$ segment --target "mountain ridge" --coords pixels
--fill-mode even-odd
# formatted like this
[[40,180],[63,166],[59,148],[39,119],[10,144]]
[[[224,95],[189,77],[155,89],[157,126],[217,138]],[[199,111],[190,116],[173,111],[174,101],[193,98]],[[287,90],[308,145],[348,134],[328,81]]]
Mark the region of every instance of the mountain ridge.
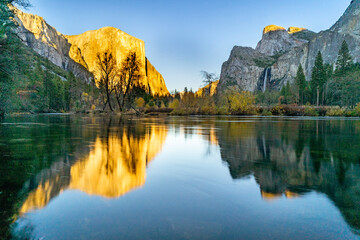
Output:
[[[156,70],[147,58],[145,52],[145,42],[142,40],[128,34],[119,29],[112,27],[105,27],[95,30],[90,30],[78,35],[65,35],[59,32],[53,27],[47,23],[43,17],[23,12],[17,8],[13,8],[15,15],[15,20],[18,24],[17,33],[24,43],[39,54],[65,70],[72,72],[77,77],[88,83],[92,82],[96,66],[96,54],[100,51],[111,51],[116,57],[119,68],[122,61],[130,51],[136,52],[140,63],[140,85],[144,87],[144,90],[154,96],[156,95],[161,96],[169,95],[163,76]],[[90,44],[94,48],[87,48]],[[152,69],[147,69],[148,65]]]
[[[307,80],[309,81],[311,77],[311,73],[318,51],[322,52],[324,62],[333,65],[336,63],[337,55],[341,45],[344,40],[348,43],[354,62],[360,62],[360,0],[354,0],[339,19],[330,29],[315,33],[308,30],[299,31],[291,34],[283,28],[279,31],[271,32],[264,34],[256,49],[253,49],[252,54],[243,54],[249,51],[242,47],[236,46],[233,49],[228,60],[223,64],[220,78],[219,89],[225,89],[229,86],[234,86],[239,89],[253,92],[268,89],[279,90],[282,86],[288,82],[293,82],[299,65],[303,66]],[[266,60],[270,57],[273,61]]]

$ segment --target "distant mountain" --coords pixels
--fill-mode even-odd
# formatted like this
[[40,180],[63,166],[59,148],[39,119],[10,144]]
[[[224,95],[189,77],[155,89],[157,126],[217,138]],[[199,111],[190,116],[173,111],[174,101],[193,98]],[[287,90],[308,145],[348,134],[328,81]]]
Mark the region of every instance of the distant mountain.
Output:
[[48,24],[42,17],[35,15],[25,13],[17,9],[14,9],[16,17],[15,19],[19,25],[17,31],[23,42],[42,56],[47,58],[53,63],[65,70],[73,72],[75,76],[87,82],[90,82],[96,69],[96,56],[98,52],[110,50],[116,58],[118,64],[120,65],[122,61],[130,51],[136,52],[140,61],[141,83],[144,87],[146,91],[153,95],[165,96],[169,94],[164,80],[161,74],[155,68],[146,57],[145,52],[145,42],[130,35],[118,29],[111,27],[107,27],[93,31],[89,31],[79,35],[71,36],[67,36],[60,33],[53,27]]
[[223,64],[220,78],[219,89],[224,89],[230,86],[234,86],[241,90],[256,91],[263,91],[267,89],[279,89],[288,81],[293,82],[299,65],[302,64],[308,81],[311,77],[311,73],[317,53],[321,51],[325,63],[334,64],[337,59],[337,55],[343,41],[346,40],[355,62],[360,62],[360,0],[353,0],[343,16],[339,19],[337,23],[328,30],[317,33],[301,28],[291,27],[287,30],[284,28],[273,25],[268,26],[264,30],[262,39],[258,44],[256,49],[236,46],[233,49],[228,60]]

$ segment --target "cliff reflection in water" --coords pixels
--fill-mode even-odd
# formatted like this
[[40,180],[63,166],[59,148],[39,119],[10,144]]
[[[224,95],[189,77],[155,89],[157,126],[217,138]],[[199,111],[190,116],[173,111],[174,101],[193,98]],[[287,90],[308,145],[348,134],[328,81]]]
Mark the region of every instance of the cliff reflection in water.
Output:
[[147,127],[143,125],[139,126],[127,125],[121,126],[109,124],[104,132],[97,136],[90,153],[86,156],[72,162],[69,158],[63,161],[55,162],[50,169],[43,170],[37,177],[39,183],[36,189],[30,193],[20,209],[21,214],[44,207],[48,204],[50,200],[58,195],[65,190],[79,190],[88,194],[102,196],[108,198],[116,198],[121,196],[132,190],[144,185],[146,177],[146,167],[160,151],[167,135],[167,128],[160,125]]
[[253,175],[260,187],[261,196],[268,202],[281,197],[291,198],[298,197],[314,190],[327,195],[339,209],[346,220],[353,228],[360,230],[360,121],[342,120],[313,121],[293,120],[275,120],[271,121],[258,119],[254,121],[250,120],[246,121],[217,123],[218,138],[222,159],[228,163],[231,176],[235,179],[239,179]]
[[[22,214],[43,207],[63,191],[68,189],[79,190],[91,195],[98,195],[109,198],[115,198],[144,185],[146,176],[146,167],[161,150],[169,131],[176,138],[190,139],[197,135],[201,135],[201,142],[210,145],[206,154],[213,154],[213,150],[220,151],[222,160],[227,163],[231,177],[235,179],[254,177],[259,186],[259,195],[266,201],[275,201],[279,198],[298,198],[315,191],[326,195],[339,210],[348,224],[357,233],[360,228],[360,122],[351,120],[322,120],[267,118],[169,118],[161,119],[129,121],[125,122],[105,121],[99,124],[90,124],[98,126],[86,139],[91,147],[82,153],[79,149],[68,154],[61,160],[57,160],[26,184],[23,191],[30,193],[20,209]],[[208,169],[204,165],[203,170]]]

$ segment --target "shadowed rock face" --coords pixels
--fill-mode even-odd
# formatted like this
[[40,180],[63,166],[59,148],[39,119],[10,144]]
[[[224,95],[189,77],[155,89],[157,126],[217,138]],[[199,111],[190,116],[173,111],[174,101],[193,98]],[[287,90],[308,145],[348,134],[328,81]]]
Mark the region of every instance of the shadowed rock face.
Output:
[[79,35],[71,36],[66,36],[60,33],[54,28],[46,23],[43,18],[35,15],[24,13],[17,9],[14,9],[16,16],[15,20],[19,23],[18,34],[25,44],[33,49],[42,56],[48,59],[56,65],[74,73],[74,75],[87,82],[91,82],[93,75],[96,69],[96,56],[98,52],[111,51],[116,58],[119,67],[123,60],[130,51],[135,52],[140,62],[141,85],[144,86],[145,90],[153,95],[158,95],[163,96],[169,94],[162,75],[154,68],[146,57],[145,52],[145,42],[127,34],[118,29],[110,27],[106,27],[98,30],[89,31]]
[[[269,26],[265,28],[263,37],[251,55],[244,54],[240,47],[234,47],[228,61],[223,64],[219,87],[222,89],[235,84],[243,90],[254,91],[258,90],[264,81],[260,74],[266,68],[271,68],[271,78],[270,80],[272,89],[279,89],[287,82],[293,82],[299,65],[302,64],[308,81],[311,79],[311,73],[318,51],[321,51],[325,63],[334,64],[337,59],[337,55],[343,41],[346,40],[354,60],[360,62],[360,0],[354,0],[350,5],[344,14],[333,27],[328,30],[316,34],[310,31],[301,28],[291,27],[287,31],[283,28],[275,26]],[[272,56],[272,61],[268,61],[267,56]],[[259,53],[266,55],[259,58]],[[255,63],[251,64],[252,59],[256,59]]]

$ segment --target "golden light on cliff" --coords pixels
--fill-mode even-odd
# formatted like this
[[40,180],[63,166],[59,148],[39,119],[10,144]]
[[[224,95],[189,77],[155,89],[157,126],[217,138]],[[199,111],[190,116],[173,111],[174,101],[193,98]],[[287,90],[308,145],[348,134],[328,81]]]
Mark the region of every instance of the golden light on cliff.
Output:
[[145,90],[153,95],[166,96],[170,94],[167,88],[163,77],[155,68],[146,57],[145,46],[145,42],[124,32],[119,29],[112,27],[106,27],[96,30],[90,31],[77,35],[70,36],[61,34],[54,28],[46,23],[42,17],[24,12],[14,7],[13,10],[16,16],[15,18],[19,25],[25,29],[26,33],[19,34],[23,41],[27,42],[29,37],[33,36],[35,43],[31,43],[35,51],[47,58],[56,65],[67,70],[70,68],[64,66],[72,65],[70,59],[79,64],[79,66],[75,65],[74,73],[83,73],[83,68],[77,68],[81,66],[88,71],[96,75],[97,63],[96,54],[110,50],[116,59],[120,69],[122,60],[127,57],[129,52],[136,52],[140,62],[140,85],[144,86]]
[[[53,176],[43,182],[33,191],[28,196],[20,210],[20,214],[22,214],[45,207],[51,200],[65,190],[79,190],[90,195],[95,195],[110,198],[117,198],[145,184],[147,164],[160,152],[167,136],[167,128],[157,128],[153,127],[144,135],[140,137],[136,137],[129,135],[126,131],[121,135],[111,135],[106,138],[96,138],[93,149],[85,158],[81,159],[71,166],[69,172],[71,176],[63,176],[59,175]],[[65,184],[60,179],[67,178],[70,180]]]
[[306,28],[293,27],[289,27],[288,32],[289,34],[293,34],[299,32],[307,30]]
[[274,25],[268,25],[270,26],[266,26],[263,31],[263,34],[266,34],[270,32],[276,31],[280,31],[285,30],[286,32],[286,29],[282,27]]
[[214,96],[216,93],[218,85],[220,80],[218,80],[209,84],[204,87],[197,89],[199,90],[195,93],[197,97],[209,96]]

